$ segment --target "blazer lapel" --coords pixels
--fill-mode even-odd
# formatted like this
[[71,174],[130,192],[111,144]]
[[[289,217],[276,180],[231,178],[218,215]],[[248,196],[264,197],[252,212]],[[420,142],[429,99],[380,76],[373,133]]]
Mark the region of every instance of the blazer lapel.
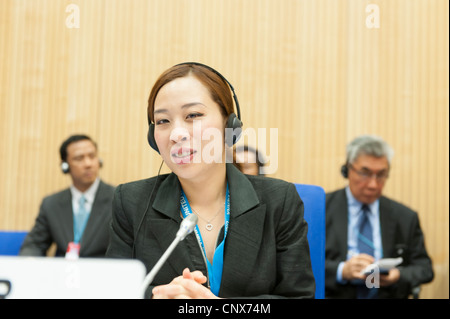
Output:
[[[58,214],[61,221],[60,224],[60,230],[59,235],[63,238],[64,242],[70,242],[74,240],[73,225],[73,217],[72,198],[71,194],[70,189],[66,189],[62,194],[59,201],[58,206],[54,211]],[[68,247],[61,247],[61,249],[65,249]]]
[[[242,174],[232,165],[228,163],[227,168],[227,179],[229,184],[231,208],[231,215],[228,234],[225,242],[224,259],[224,266],[220,291],[220,294],[241,294],[245,292],[248,278],[254,270],[256,259],[260,250],[266,211],[265,205],[259,206],[259,200],[253,186],[247,178]],[[227,286],[227,282],[233,282],[233,287]],[[242,284],[242,286],[234,286],[237,282]]]
[[[180,214],[180,202],[181,188],[178,179],[175,174],[170,174],[161,184],[157,192],[152,208],[161,214],[159,218],[151,217],[147,219],[146,224],[157,240],[163,253],[171,245],[175,238],[180,226],[182,220]],[[182,271],[186,268],[193,269],[193,264],[189,254],[189,250],[185,241],[192,240],[193,232],[182,241],[178,244],[167,260],[176,273],[181,275]]]
[[385,197],[380,197],[379,203],[380,223],[381,235],[382,239],[383,255],[382,257],[388,257],[393,255],[395,248],[396,228],[396,224],[392,217],[390,206],[388,202]]
[[107,194],[104,183],[101,180],[92,207],[90,215],[81,239],[81,250],[85,251],[87,247],[91,245],[95,245],[95,238],[99,230],[99,225],[102,225],[106,219],[110,218],[112,204],[107,203],[113,201]]
[[[220,293],[222,295],[238,295],[246,292],[248,280],[255,268],[255,263],[260,249],[266,212],[266,206],[261,206],[242,214],[231,219],[225,246],[224,259],[224,265]],[[228,286],[227,282],[232,282],[234,286]],[[236,283],[242,284],[236,287]]]

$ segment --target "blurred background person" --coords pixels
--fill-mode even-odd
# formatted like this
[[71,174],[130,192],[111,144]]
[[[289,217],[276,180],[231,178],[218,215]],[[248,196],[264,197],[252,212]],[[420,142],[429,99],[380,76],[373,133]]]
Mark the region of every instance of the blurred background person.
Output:
[[236,146],[234,150],[233,159],[233,164],[243,173],[249,175],[259,175],[264,176],[261,169],[264,165],[264,161],[260,159],[262,159],[262,155],[257,149],[247,145],[243,145],[239,146]]
[[103,182],[99,177],[99,171],[102,166],[102,162],[98,155],[97,145],[88,135],[72,135],[62,143],[60,149],[61,169],[64,174],[70,175],[73,184],[68,188],[43,198],[34,226],[26,237],[20,251],[21,256],[45,256],[52,243],[56,243],[56,251],[55,256],[64,256],[68,249],[73,256],[86,257],[104,257],[109,241],[109,225],[111,220],[112,202],[114,187]]
[[[326,298],[408,298],[413,288],[431,281],[434,275],[431,260],[425,248],[424,238],[417,213],[397,202],[382,195],[382,191],[389,176],[393,151],[385,141],[378,136],[364,135],[356,138],[347,145],[346,164],[342,166],[341,173],[348,181],[348,187],[326,194]],[[365,280],[367,276],[361,273],[367,266],[382,258],[394,258],[402,257],[403,261],[400,265],[391,269],[385,274],[379,273],[379,289],[367,288]]]

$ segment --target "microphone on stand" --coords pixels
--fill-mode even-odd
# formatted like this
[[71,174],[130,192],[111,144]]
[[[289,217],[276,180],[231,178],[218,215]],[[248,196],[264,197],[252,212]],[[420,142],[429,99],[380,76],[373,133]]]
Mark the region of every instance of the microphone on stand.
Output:
[[147,274],[141,287],[143,297],[147,288],[154,278],[164,263],[170,255],[180,241],[184,240],[187,235],[191,233],[194,229],[198,221],[198,217],[194,214],[191,214],[185,218],[182,222],[174,240],[161,257],[149,273]]

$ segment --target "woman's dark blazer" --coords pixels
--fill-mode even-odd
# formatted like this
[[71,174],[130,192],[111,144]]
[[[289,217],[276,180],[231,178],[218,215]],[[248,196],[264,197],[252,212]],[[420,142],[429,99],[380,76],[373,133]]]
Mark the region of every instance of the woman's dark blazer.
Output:
[[[307,236],[307,225],[303,217],[304,206],[293,184],[283,181],[266,177],[244,175],[231,164],[227,164],[227,180],[229,185],[231,213],[229,228],[225,243],[223,272],[219,297],[255,297],[259,298],[293,297],[314,298],[315,283],[312,271]],[[113,218],[111,226],[111,240],[107,253],[107,257],[122,258],[137,258],[144,263],[149,272],[174,239],[182,220],[180,216],[180,182],[174,173],[121,185],[116,189],[113,206]],[[176,247],[147,290],[146,297],[150,297],[152,288],[156,285],[166,284],[176,277],[181,275],[184,268],[202,271],[206,276],[207,272],[202,252],[194,233],[191,233]]]

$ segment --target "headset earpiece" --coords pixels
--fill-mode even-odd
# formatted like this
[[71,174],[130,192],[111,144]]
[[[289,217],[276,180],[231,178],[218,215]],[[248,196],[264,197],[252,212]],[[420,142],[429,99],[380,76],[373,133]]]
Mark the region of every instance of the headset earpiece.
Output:
[[64,162],[61,163],[61,169],[63,173],[64,174],[65,174],[69,173],[70,169],[69,165],[68,163],[64,161]]
[[342,165],[341,169],[341,173],[344,178],[348,178],[348,164],[343,164],[345,165]]
[[[225,141],[229,147],[232,147],[239,139],[241,135],[242,131],[242,123],[235,113],[231,113],[229,116],[227,121],[227,125],[225,131]],[[230,129],[231,131],[231,136],[229,133]]]
[[154,150],[159,153],[159,150],[156,143],[154,136],[154,132],[155,126],[153,123],[149,123],[149,127],[147,139],[149,144],[153,150],[154,148]]

